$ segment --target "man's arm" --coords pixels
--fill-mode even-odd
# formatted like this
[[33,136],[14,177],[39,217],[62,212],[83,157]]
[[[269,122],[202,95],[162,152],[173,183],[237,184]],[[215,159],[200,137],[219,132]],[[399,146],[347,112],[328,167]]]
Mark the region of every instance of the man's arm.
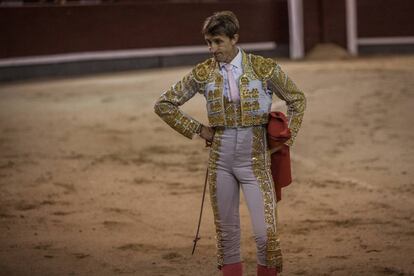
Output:
[[180,133],[188,138],[192,139],[195,134],[200,134],[202,129],[202,124],[180,110],[179,107],[190,99],[202,88],[200,83],[196,82],[192,72],[183,77],[183,79],[172,86],[169,90],[162,94],[156,102],[154,107],[155,113],[161,117],[167,124]]
[[306,106],[306,99],[304,94],[286,74],[282,70],[277,63],[268,82],[269,87],[278,97],[286,102],[288,109],[287,108],[288,126],[291,131],[291,138],[284,143],[289,146],[293,145],[295,139],[301,125],[304,113]]

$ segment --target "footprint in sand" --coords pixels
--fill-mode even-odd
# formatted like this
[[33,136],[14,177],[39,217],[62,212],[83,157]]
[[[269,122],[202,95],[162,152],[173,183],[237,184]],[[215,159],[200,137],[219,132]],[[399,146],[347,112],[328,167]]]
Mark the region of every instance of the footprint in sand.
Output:
[[310,179],[306,182],[308,182],[308,186],[316,188],[326,188],[327,186],[327,184],[322,181],[314,180]]
[[117,221],[105,221],[102,223],[104,226],[104,227],[110,230],[119,230],[124,228],[128,226],[129,226],[130,223]]
[[159,248],[155,247],[156,246],[146,244],[138,243],[128,243],[121,246],[117,247],[118,250],[126,251],[130,250],[131,251],[141,251],[146,252],[150,250],[159,250]]
[[125,209],[113,207],[111,208],[106,208],[104,209],[105,213],[113,213],[117,214],[117,217],[119,217],[119,215],[123,215],[127,217],[132,218],[135,222],[141,219],[141,213],[133,210],[131,209]]
[[101,99],[101,103],[110,103],[115,101],[115,98],[110,96],[106,97],[105,97]]
[[327,256],[327,258],[332,259],[349,259],[350,257],[350,255],[329,255],[331,256]]
[[301,199],[297,199],[299,200],[294,200],[296,201],[292,202],[292,205],[296,206],[301,205],[306,205],[307,202]]
[[145,246],[143,244],[135,243],[131,243],[127,244],[117,247],[117,249],[121,250],[125,251],[123,250],[139,251],[143,251]]
[[295,275],[308,275],[308,272],[305,270],[299,270],[292,273]]
[[90,254],[78,253],[73,253],[72,255],[76,257],[78,259],[82,259],[86,258],[90,256]]
[[15,206],[15,210],[22,211],[27,211],[37,209],[40,205],[41,204],[35,203],[31,203],[24,201],[19,201]]
[[56,216],[64,216],[76,213],[75,211],[58,211],[51,213]]
[[16,163],[10,160],[8,160],[8,161],[1,164],[0,165],[0,169],[7,169],[15,167]]
[[180,253],[175,252],[171,252],[169,253],[163,254],[162,257],[163,259],[168,260],[174,260],[182,258],[182,255],[178,254]]
[[375,249],[372,249],[364,251],[367,253],[378,252],[383,252],[380,250]]
[[136,270],[129,268],[115,268],[112,270],[114,273],[121,274],[135,274],[136,272]]
[[35,184],[41,184],[48,183],[53,177],[52,173],[51,172],[47,172],[43,174],[42,174],[38,177],[34,180]]
[[321,206],[317,207],[311,208],[317,212],[321,213],[325,215],[338,215],[338,211],[335,210],[329,207],[323,207]]
[[130,122],[134,122],[138,120],[138,117],[136,116],[130,116],[129,118],[128,116],[126,120]]
[[379,267],[375,270],[378,272],[378,275],[391,275],[402,276],[407,275],[411,275],[413,274],[408,274],[403,271],[403,270],[398,268],[385,266],[386,267]]
[[401,184],[397,187],[390,188],[393,190],[400,193],[409,193],[413,194],[414,192],[414,182],[410,182],[412,183],[407,183]]
[[367,165],[363,167],[365,170],[370,171],[389,171],[389,168],[381,166],[369,166]]
[[87,156],[81,153],[75,152],[76,151],[71,151],[69,154],[64,157],[65,159],[74,160],[82,160],[87,158]]
[[371,201],[367,203],[369,204],[369,205],[376,209],[392,209],[392,206],[388,204],[381,202],[377,202]]
[[296,235],[305,235],[305,236],[309,234],[311,231],[307,228],[301,227],[303,228],[298,227],[300,228],[293,228],[290,232],[291,234]]
[[202,183],[200,179],[199,185],[186,185],[185,182],[169,182],[165,183],[165,187],[169,190],[170,190],[170,195],[177,195],[194,194],[198,194],[202,192]]
[[64,189],[64,194],[72,194],[77,192],[77,191],[73,183],[54,182],[53,185],[60,187]]
[[295,254],[301,253],[306,250],[305,249],[304,247],[296,247],[298,248],[293,248],[288,251],[289,252]]
[[132,161],[134,164],[136,160],[132,159],[133,160],[129,160],[122,155],[122,154],[113,153],[111,154],[103,155],[99,157],[94,158],[87,167],[86,167],[82,170],[87,170],[88,168],[96,165],[101,164],[108,162],[116,163],[122,165],[129,165],[129,161]]
[[144,148],[142,151],[142,153],[146,154],[150,154],[161,155],[175,153],[180,153],[180,150],[178,149],[174,149],[173,147],[163,146],[151,146]]
[[0,173],[0,178],[7,178],[12,176],[12,174],[10,173],[2,173],[1,175]]
[[370,163],[380,160],[380,157],[376,156],[375,157],[364,159],[362,159],[358,160],[358,163]]
[[7,219],[15,218],[17,216],[4,212],[0,212],[0,218]]
[[346,268],[344,267],[333,267],[329,268],[329,273],[333,274],[333,273],[346,270]]
[[132,182],[133,185],[141,185],[153,183],[152,182],[151,180],[144,177],[137,177],[133,179]]
[[40,250],[47,250],[51,248],[52,247],[52,243],[41,243],[33,247],[33,249]]
[[138,166],[145,165],[151,162],[151,161],[148,156],[148,155],[141,153],[139,153],[137,157],[132,158],[131,161],[135,166]]
[[354,182],[353,181],[330,179],[317,180],[315,179],[309,179],[308,181],[307,179],[308,186],[316,188],[328,188],[341,189],[346,187],[347,188],[352,188],[358,185]]

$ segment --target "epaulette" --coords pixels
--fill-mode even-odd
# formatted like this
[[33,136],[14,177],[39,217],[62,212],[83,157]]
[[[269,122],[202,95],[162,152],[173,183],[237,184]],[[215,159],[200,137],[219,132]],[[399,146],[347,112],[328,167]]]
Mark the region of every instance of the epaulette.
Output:
[[205,61],[201,63],[200,63],[194,67],[193,72],[194,78],[195,78],[197,82],[206,82],[214,69],[215,65],[215,63],[214,58],[210,58]]
[[260,79],[265,80],[270,78],[273,73],[273,72],[276,67],[277,63],[273,59],[269,58],[265,58],[261,56],[250,54],[250,58],[253,69],[255,73]]

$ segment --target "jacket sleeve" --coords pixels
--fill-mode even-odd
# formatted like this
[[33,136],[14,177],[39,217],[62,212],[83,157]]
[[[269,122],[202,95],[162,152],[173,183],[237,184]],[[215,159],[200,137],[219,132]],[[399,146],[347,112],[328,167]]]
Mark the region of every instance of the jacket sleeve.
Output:
[[286,102],[287,108],[288,126],[291,131],[291,138],[284,143],[289,146],[292,146],[296,137],[302,122],[303,117],[306,106],[306,99],[304,94],[286,74],[285,74],[277,63],[272,74],[268,81],[268,86],[272,92],[274,92],[278,97]]
[[201,130],[201,123],[191,117],[180,110],[179,107],[193,97],[201,89],[201,85],[194,79],[193,72],[188,73],[183,79],[175,84],[168,90],[161,95],[154,105],[154,111],[159,116],[171,127],[181,134],[188,138],[192,139],[195,134]]

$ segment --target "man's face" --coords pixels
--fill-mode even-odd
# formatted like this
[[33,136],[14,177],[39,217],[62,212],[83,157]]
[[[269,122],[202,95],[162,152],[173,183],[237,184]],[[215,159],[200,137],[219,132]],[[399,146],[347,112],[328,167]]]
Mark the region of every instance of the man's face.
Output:
[[209,48],[210,53],[212,53],[216,61],[221,62],[230,63],[235,56],[237,52],[236,44],[238,40],[238,35],[236,34],[233,39],[225,35],[214,35],[206,34],[204,37],[207,44]]

